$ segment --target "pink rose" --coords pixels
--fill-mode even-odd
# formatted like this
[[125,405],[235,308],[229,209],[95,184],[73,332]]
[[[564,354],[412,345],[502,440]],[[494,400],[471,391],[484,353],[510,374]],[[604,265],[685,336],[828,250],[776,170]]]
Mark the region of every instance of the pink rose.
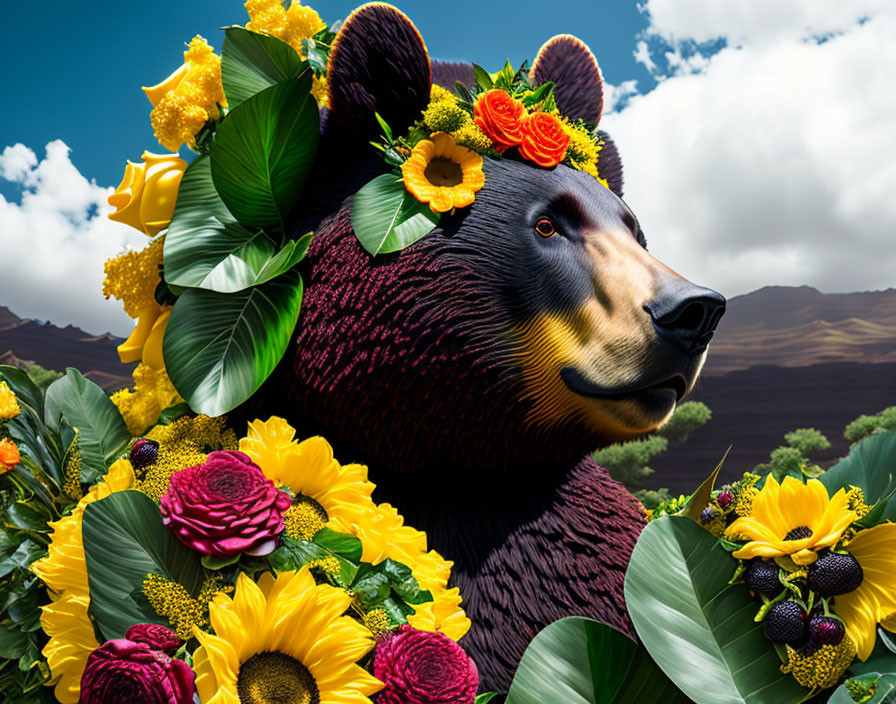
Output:
[[163,521],[185,545],[205,555],[228,557],[244,552],[256,556],[267,555],[275,549],[277,538],[284,528],[283,515],[292,503],[289,495],[277,489],[274,484],[245,453],[234,451],[215,451],[210,454],[204,464],[183,469],[172,476],[168,490],[161,500],[160,505]]
[[91,653],[88,658],[81,679],[79,704],[109,704],[123,702],[134,704],[192,704],[195,688],[193,671],[186,662],[172,658],[165,653],[146,644],[124,639],[109,640]]
[[136,642],[144,643],[155,649],[160,650],[173,656],[183,643],[174,631],[167,627],[159,624],[136,624],[129,627],[125,634],[126,639]]
[[373,675],[385,684],[385,688],[377,695],[377,704],[473,704],[478,686],[478,671],[474,663],[457,643],[441,633],[422,631],[406,625],[385,636],[376,647],[373,666]]

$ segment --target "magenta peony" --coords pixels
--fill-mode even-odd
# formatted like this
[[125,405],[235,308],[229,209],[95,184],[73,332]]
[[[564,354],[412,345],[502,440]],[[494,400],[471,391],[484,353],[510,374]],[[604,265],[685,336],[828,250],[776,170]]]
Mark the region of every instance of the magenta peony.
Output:
[[109,640],[90,654],[81,678],[79,704],[109,704],[123,702],[131,704],[193,704],[195,689],[193,671],[186,662],[172,658],[165,653],[146,644],[124,639]]
[[478,672],[475,664],[457,643],[441,633],[422,631],[405,625],[383,638],[377,645],[373,665],[373,674],[386,685],[376,698],[377,704],[473,704],[478,686]]
[[158,624],[136,624],[129,627],[125,634],[125,638],[132,641],[146,644],[154,649],[161,650],[173,656],[183,642],[175,632],[166,626]]
[[291,499],[287,493],[278,490],[245,453],[234,451],[215,451],[210,454],[204,464],[183,469],[173,474],[168,490],[159,502],[164,522],[186,546],[206,555],[228,557],[244,552],[256,556],[267,555],[275,549],[277,537],[284,528],[283,514],[291,506]]

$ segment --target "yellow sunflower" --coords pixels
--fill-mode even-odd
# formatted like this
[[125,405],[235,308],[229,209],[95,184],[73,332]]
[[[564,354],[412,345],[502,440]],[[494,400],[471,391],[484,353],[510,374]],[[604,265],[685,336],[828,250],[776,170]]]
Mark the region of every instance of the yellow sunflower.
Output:
[[375,485],[367,480],[367,468],[361,465],[341,465],[334,459],[332,448],[323,438],[315,437],[300,443],[295,441],[295,429],[282,418],[273,417],[266,421],[257,420],[249,424],[248,436],[240,440],[240,450],[250,456],[275,483],[289,486],[297,497],[285,517],[287,535],[308,540],[322,527],[359,537],[363,547],[362,560],[375,565],[389,557],[408,566],[422,588],[433,592],[434,602],[415,607],[417,611],[408,621],[421,630],[441,631],[457,641],[469,628],[471,623],[460,607],[461,597],[458,589],[446,589],[452,564],[434,551],[428,551],[426,534],[404,524],[404,518],[389,504],[375,504],[370,497]]
[[418,201],[429,204],[433,212],[440,213],[473,204],[475,193],[484,186],[483,161],[481,156],[465,147],[458,145],[452,136],[443,132],[436,132],[430,139],[419,142],[401,168],[405,187]]
[[215,635],[195,629],[194,633],[201,645],[193,655],[197,689],[202,704],[276,704],[280,702],[370,704],[369,696],[382,689],[382,683],[355,663],[374,647],[374,640],[367,628],[344,614],[352,599],[343,591],[328,585],[317,585],[307,566],[298,571],[263,575],[257,584],[244,574],[239,574],[233,598],[218,595],[210,605],[210,619]]
[[77,704],[79,697],[81,675],[90,652],[100,646],[96,640],[92,623],[88,615],[89,597],[86,562],[82,539],[82,516],[87,505],[119,491],[133,488],[135,481],[134,473],[129,461],[122,459],[113,464],[102,481],[97,483],[78,503],[72,513],[49,525],[53,528],[47,556],[34,562],[30,568],[48,587],[52,603],[42,607],[41,625],[50,640],[41,652],[47,660],[55,686],[56,698],[63,704]]
[[859,587],[853,591],[834,597],[834,611],[845,622],[847,635],[856,643],[858,657],[864,661],[871,653],[875,644],[877,623],[883,622],[884,627],[894,631],[892,618],[896,613],[896,524],[886,523],[861,531],[845,546],[862,568],[863,578]]
[[433,601],[413,607],[416,612],[407,618],[410,625],[421,630],[441,632],[454,640],[458,640],[469,630],[471,623],[461,606],[462,599],[458,588],[447,589],[447,585],[453,563],[444,559],[438,552],[426,549],[426,534],[404,524],[404,518],[389,504],[381,504],[375,507],[375,513],[363,515],[363,521],[350,522],[341,517],[335,522],[334,529],[346,533],[354,534],[361,539],[363,548],[362,561],[377,564],[388,558],[406,565],[422,589],[432,592]]
[[742,548],[734,552],[733,557],[742,559],[790,557],[797,565],[809,565],[817,559],[817,550],[835,545],[843,533],[857,518],[855,512],[847,508],[848,498],[845,490],[841,489],[831,498],[822,482],[812,478],[805,484],[792,477],[785,477],[781,485],[769,474],[762,489],[755,497],[750,515],[736,519],[728,528],[726,534],[730,537],[746,538],[750,541]]
[[370,497],[375,485],[367,480],[367,467],[355,464],[342,466],[334,459],[332,447],[322,437],[313,437],[300,443],[294,441],[295,431],[283,418],[273,417],[265,422],[257,420],[249,424],[248,436],[240,440],[239,449],[248,455],[270,479],[280,486],[288,486],[296,496],[285,517],[286,531],[291,537],[309,540],[323,527],[334,529],[334,519],[342,516],[349,520],[360,520],[375,507]]

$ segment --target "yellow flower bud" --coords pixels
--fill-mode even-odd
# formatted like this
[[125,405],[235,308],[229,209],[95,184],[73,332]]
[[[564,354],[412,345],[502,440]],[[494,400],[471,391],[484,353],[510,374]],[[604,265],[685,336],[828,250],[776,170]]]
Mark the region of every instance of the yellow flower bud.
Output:
[[165,306],[161,314],[155,321],[144,346],[143,353],[143,362],[150,367],[157,370],[165,370],[165,365],[162,353],[162,345],[164,336],[171,313],[171,306]]
[[109,215],[110,219],[121,222],[137,229],[152,237],[167,226],[171,219],[176,201],[178,188],[187,163],[176,155],[160,155],[144,152],[142,156],[144,163],[128,162],[122,181],[115,191],[107,200],[117,210]]
[[141,87],[154,108],[170,90],[176,90],[187,74],[189,70],[189,66],[185,63],[178,68],[163,81],[154,86],[148,87]]
[[126,363],[142,360],[144,347],[155,323],[162,311],[158,304],[151,304],[141,309],[138,314],[138,322],[128,339],[117,348],[121,362]]

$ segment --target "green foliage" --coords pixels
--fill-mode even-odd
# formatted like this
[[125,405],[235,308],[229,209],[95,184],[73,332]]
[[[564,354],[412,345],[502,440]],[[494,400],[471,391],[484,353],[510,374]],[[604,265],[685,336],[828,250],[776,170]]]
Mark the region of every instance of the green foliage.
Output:
[[699,401],[689,401],[678,406],[667,423],[658,430],[659,434],[673,442],[684,442],[690,433],[700,428],[711,420],[712,413],[708,406]]
[[562,702],[569,704],[652,704],[656,702],[683,703],[689,701],[650,659],[645,650],[629,637],[602,623],[584,617],[569,617],[557,621],[544,628],[527,647],[516,672],[506,699],[506,704],[541,704],[545,702]]
[[871,435],[853,446],[847,457],[823,474],[820,479],[831,494],[842,488],[855,486],[861,489],[866,504],[876,506],[861,522],[866,525],[887,520],[896,520],[896,501],[892,500],[893,492],[896,487],[896,468],[892,459],[896,456],[896,431],[885,431]]
[[302,281],[298,272],[293,270],[266,283],[232,294],[226,294],[194,288],[182,294],[173,310],[163,342],[163,354],[172,383],[195,412],[217,417],[228,412],[249,398],[269,376],[284,354],[296,324],[302,297]]
[[388,173],[376,177],[362,187],[354,197],[351,214],[352,227],[362,246],[372,255],[399,251],[425,236],[435,228],[439,221],[439,216],[431,211],[427,203],[421,203],[407,191],[399,175]]
[[204,579],[199,554],[184,546],[172,532],[163,526],[160,510],[153,500],[139,491],[129,490],[112,494],[87,506],[83,518],[83,541],[86,560],[92,613],[105,639],[122,638],[128,627],[136,623],[159,623],[167,626],[167,620],[155,613],[142,596],[142,587],[147,574],[157,574],[180,583],[195,597]]
[[666,450],[670,441],[658,435],[645,438],[611,445],[594,453],[593,457],[596,462],[607,469],[611,476],[621,482],[631,491],[642,488],[644,481],[654,473],[647,465],[651,458]]
[[26,366],[26,372],[29,378],[33,381],[36,386],[45,391],[50,384],[64,375],[60,372],[45,368],[35,363],[31,363]]
[[875,432],[891,430],[896,430],[896,406],[891,406],[874,415],[862,415],[847,425],[844,431],[844,437],[849,441],[854,443]]
[[68,368],[65,376],[54,382],[46,391],[45,404],[45,421],[47,426],[56,431],[60,431],[63,421],[73,428],[77,428],[78,446],[81,453],[81,482],[92,483],[103,475],[117,456],[123,452],[131,438],[120,412],[101,388],[81,375],[76,369]]
[[703,704],[765,703],[796,704],[809,693],[779,669],[781,662],[763,633],[761,623],[754,622],[755,604],[741,584],[729,584],[733,571],[732,559],[716,538],[693,521],[684,517],[670,516],[648,523],[635,547],[625,580],[625,601],[641,642],[662,670],[690,698]]
[[286,232],[285,219],[294,210],[309,176],[316,153],[319,135],[319,115],[316,101],[310,93],[312,72],[307,71],[300,77],[271,86],[252,96],[230,111],[219,127],[210,151],[211,172],[215,187],[227,208],[244,227],[256,227],[281,234]]
[[222,53],[222,82],[229,109],[232,109],[258,92],[284,81],[295,78],[307,67],[292,47],[275,37],[250,31],[242,27],[234,26],[226,29]]
[[753,469],[754,473],[764,476],[771,472],[779,481],[785,476],[789,474],[798,475],[802,466],[806,460],[797,448],[786,446],[781,446],[770,452],[770,462],[758,465]]
[[641,502],[646,509],[650,510],[654,509],[661,504],[666,503],[672,500],[673,496],[668,488],[661,488],[655,490],[641,489],[634,492],[634,496]]
[[821,432],[814,428],[801,428],[785,434],[784,438],[787,445],[798,450],[802,456],[808,459],[817,459],[831,448],[831,444]]

